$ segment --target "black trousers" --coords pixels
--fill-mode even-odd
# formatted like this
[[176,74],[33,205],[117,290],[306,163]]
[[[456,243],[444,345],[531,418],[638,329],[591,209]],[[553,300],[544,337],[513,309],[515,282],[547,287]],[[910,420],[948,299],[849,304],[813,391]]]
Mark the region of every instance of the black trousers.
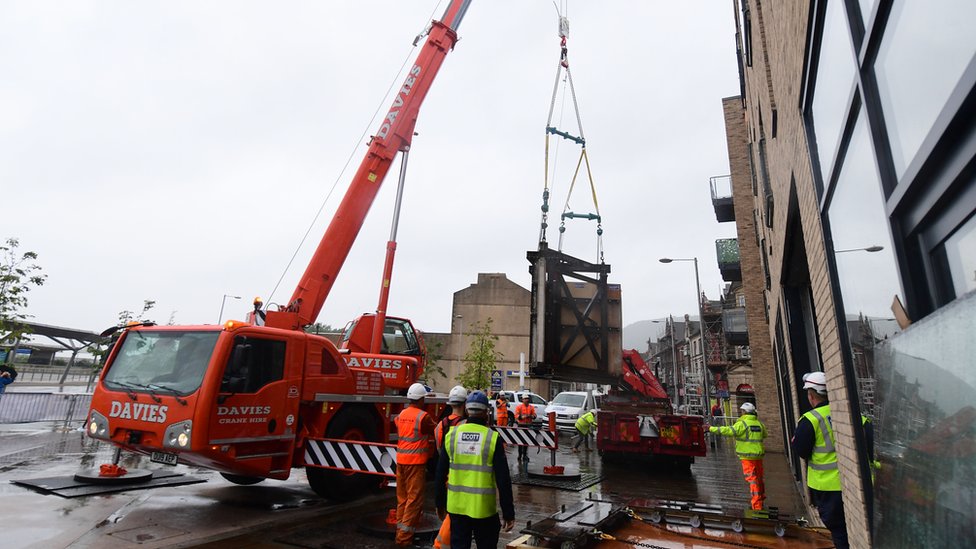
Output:
[[474,519],[465,515],[450,513],[450,533],[451,549],[470,549],[473,536],[477,549],[496,549],[498,543],[501,526],[498,514],[483,519]]
[[829,529],[833,541],[837,549],[849,549],[849,544],[846,528],[846,519],[844,511],[842,495],[841,491],[822,491],[811,489],[813,500],[818,509],[818,513],[825,526]]

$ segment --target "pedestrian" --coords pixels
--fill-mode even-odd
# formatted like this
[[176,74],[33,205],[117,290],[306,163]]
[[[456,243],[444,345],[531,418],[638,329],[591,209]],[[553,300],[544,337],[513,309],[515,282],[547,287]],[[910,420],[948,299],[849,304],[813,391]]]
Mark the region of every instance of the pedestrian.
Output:
[[5,391],[7,386],[15,380],[9,371],[3,370],[5,371],[0,372],[0,394],[3,394]]
[[[439,456],[436,480],[436,505],[438,516],[443,518],[450,517],[450,540],[452,549],[470,549],[473,535],[477,549],[493,549],[497,547],[500,531],[510,532],[514,526],[514,503],[508,465],[499,436],[487,426],[489,415],[489,400],[483,392],[475,391],[469,395],[465,405],[468,418],[466,422],[451,429],[448,433]],[[503,524],[499,521],[498,507],[500,503]]]
[[765,499],[763,461],[764,451],[763,441],[767,435],[766,427],[757,417],[756,407],[749,401],[740,406],[741,413],[740,417],[731,427],[723,426],[708,426],[709,432],[725,436],[733,436],[735,440],[735,450],[740,461],[745,479],[749,485],[751,497],[751,508],[755,510],[763,510]]
[[[435,441],[438,454],[442,448],[446,436],[452,428],[464,422],[466,417],[465,408],[465,403],[469,392],[462,386],[458,385],[451,389],[448,396],[448,403],[451,409],[451,413],[440,421],[435,429]],[[438,533],[433,544],[433,549],[442,549],[450,547],[450,517],[444,517]]]
[[408,388],[407,397],[409,404],[395,419],[398,433],[396,468],[397,520],[396,541],[397,547],[414,547],[413,538],[421,518],[424,501],[424,490],[426,479],[426,466],[429,450],[429,438],[434,434],[435,422],[424,410],[426,390],[422,384],[414,383]]
[[575,426],[577,433],[577,439],[572,448],[574,452],[579,452],[579,446],[584,443],[587,450],[589,450],[589,439],[591,432],[595,430],[597,424],[595,415],[597,411],[595,409],[586,412],[576,420]]
[[496,400],[495,413],[495,425],[500,426],[508,426],[508,405],[507,396],[503,393],[498,393],[498,399]]
[[712,406],[711,410],[711,414],[713,418],[719,417],[723,417],[723,412],[722,407],[719,401],[715,401],[717,402]]
[[[515,408],[515,416],[518,426],[522,428],[532,428],[535,419],[537,415],[534,407],[530,402],[531,398],[529,393],[527,392],[522,394],[521,398],[522,402]],[[529,461],[528,454],[528,446],[518,445],[518,461]]]
[[[808,401],[812,409],[804,414],[797,424],[791,443],[794,453],[807,462],[807,484],[814,504],[823,523],[830,531],[835,546],[839,549],[847,549],[849,545],[838,464],[825,374],[821,371],[804,374],[803,379]],[[873,430],[870,422],[862,415],[862,423],[869,452],[873,447]]]

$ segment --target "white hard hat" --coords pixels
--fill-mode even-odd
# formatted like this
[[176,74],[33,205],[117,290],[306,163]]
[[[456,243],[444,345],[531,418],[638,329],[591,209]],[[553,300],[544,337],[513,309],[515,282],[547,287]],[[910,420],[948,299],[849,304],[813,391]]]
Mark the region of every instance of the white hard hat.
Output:
[[750,402],[744,402],[740,407],[740,409],[744,411],[746,413],[752,414],[756,413],[756,409],[755,405]]
[[468,391],[462,386],[459,385],[452,388],[449,393],[448,400],[448,404],[457,405],[464,404],[466,399],[468,395]]
[[414,383],[408,388],[407,395],[408,400],[418,400],[423,398],[427,396],[427,391],[423,384],[419,383]]
[[804,374],[803,379],[804,382],[803,389],[813,389],[818,393],[823,395],[827,394],[826,377],[824,373],[820,371]]

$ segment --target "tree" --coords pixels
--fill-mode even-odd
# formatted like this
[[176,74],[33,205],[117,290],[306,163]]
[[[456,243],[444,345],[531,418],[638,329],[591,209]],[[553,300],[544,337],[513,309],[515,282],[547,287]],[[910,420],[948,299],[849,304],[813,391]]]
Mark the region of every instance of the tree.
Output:
[[340,331],[329,324],[325,324],[317,322],[304,327],[305,333],[322,334],[337,333]]
[[[131,323],[153,323],[153,321],[146,318],[147,314],[155,307],[156,300],[144,300],[141,313],[137,314],[130,310],[123,310],[118,313],[116,327],[123,327]],[[89,347],[89,351],[95,358],[92,364],[92,368],[101,368],[108,354],[118,337],[120,332],[116,332],[108,342],[104,343],[97,343],[93,344]],[[170,317],[170,324],[172,325],[175,312],[174,310]]]
[[439,376],[446,379],[447,375],[442,366],[439,365],[439,360],[443,357],[442,350],[443,344],[440,340],[428,346],[426,356],[426,363],[424,367],[423,375],[420,379],[430,385],[435,383],[434,377]]
[[471,327],[475,337],[463,359],[464,371],[457,376],[456,381],[461,385],[470,389],[485,389],[491,386],[491,372],[495,369],[497,361],[503,357],[502,353],[496,350],[495,346],[499,338],[491,331],[492,319],[489,317],[484,324],[477,322]]
[[38,257],[36,253],[31,251],[19,253],[19,239],[9,237],[0,247],[0,341],[7,340],[15,343],[30,330],[23,322],[32,316],[23,312],[28,306],[27,293],[34,287],[43,285],[48,275],[40,274],[41,267],[34,262]]

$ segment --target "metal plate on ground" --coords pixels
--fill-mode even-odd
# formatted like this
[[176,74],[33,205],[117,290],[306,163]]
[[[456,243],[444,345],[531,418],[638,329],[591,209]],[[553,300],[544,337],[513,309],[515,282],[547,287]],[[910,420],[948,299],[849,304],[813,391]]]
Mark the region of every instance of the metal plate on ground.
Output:
[[185,485],[206,482],[205,478],[196,477],[164,471],[153,471],[152,478],[144,482],[120,484],[95,484],[80,482],[72,476],[65,476],[15,480],[10,482],[45,494],[51,494],[69,498],[167,486]]
[[581,472],[579,478],[569,479],[546,478],[530,475],[521,470],[519,473],[512,475],[512,483],[516,484],[546,487],[572,491],[581,491],[599,482],[603,479],[603,475],[598,473]]

